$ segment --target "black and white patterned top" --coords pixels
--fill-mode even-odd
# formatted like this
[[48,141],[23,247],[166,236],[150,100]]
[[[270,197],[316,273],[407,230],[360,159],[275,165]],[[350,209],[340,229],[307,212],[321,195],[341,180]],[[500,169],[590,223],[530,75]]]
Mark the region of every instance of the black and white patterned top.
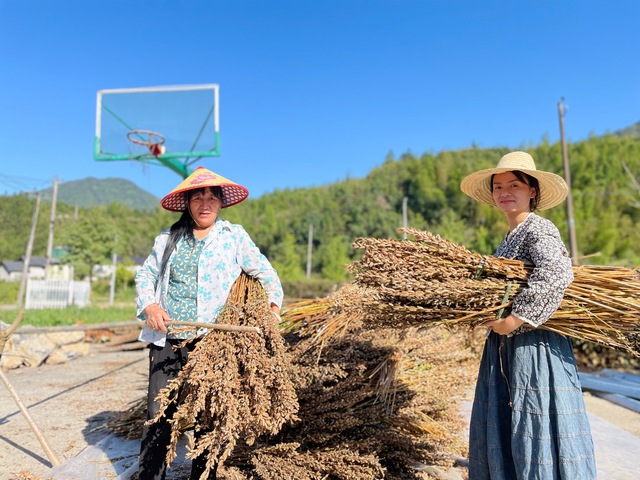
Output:
[[531,212],[524,221],[508,234],[498,247],[493,256],[519,260],[532,263],[534,267],[528,279],[527,284],[513,300],[511,313],[526,323],[513,332],[509,336],[526,332],[531,327],[538,327],[548,320],[558,308],[563,298],[565,290],[573,280],[572,262],[556,226],[550,221],[539,216]]

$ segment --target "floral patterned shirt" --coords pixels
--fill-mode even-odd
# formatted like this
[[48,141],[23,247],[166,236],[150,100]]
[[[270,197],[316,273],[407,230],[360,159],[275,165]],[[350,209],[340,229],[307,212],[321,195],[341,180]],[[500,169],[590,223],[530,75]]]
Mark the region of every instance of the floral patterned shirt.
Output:
[[520,327],[513,332],[509,336],[523,333],[531,327],[538,327],[548,320],[558,308],[563,298],[565,290],[573,280],[572,262],[556,226],[550,221],[539,216],[534,213],[530,213],[525,220],[514,229],[499,245],[494,256],[519,260],[531,263],[534,267],[528,278],[527,284],[513,300],[511,313],[528,324]]
[[[197,280],[199,259],[207,238],[199,239],[182,238],[178,244],[171,265],[169,282],[166,301],[168,314],[172,320],[183,321],[194,321],[197,317]],[[169,325],[167,337],[172,338],[186,339],[195,336],[196,331],[190,330],[177,333],[173,327]]]
[[[197,259],[196,317],[194,321],[215,323],[219,313],[225,304],[229,293],[233,284],[243,271],[259,280],[265,289],[269,302],[282,307],[283,291],[277,272],[251,239],[242,226],[218,218],[208,235],[203,239],[202,250]],[[185,238],[180,241],[168,261],[167,272],[162,278],[162,282],[158,282],[162,257],[169,237],[169,228],[157,236],[151,253],[136,276],[136,291],[137,317],[141,320],[147,320],[143,310],[151,304],[156,303],[169,313],[168,300],[172,264],[187,245]],[[144,326],[140,335],[140,340],[162,346],[165,342],[165,333]]]

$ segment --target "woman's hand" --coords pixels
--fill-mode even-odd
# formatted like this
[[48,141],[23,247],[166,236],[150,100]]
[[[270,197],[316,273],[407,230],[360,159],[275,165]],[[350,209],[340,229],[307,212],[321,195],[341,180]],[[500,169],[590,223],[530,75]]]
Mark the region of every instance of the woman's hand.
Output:
[[167,328],[165,322],[170,320],[169,314],[165,311],[157,304],[154,303],[147,306],[144,310],[147,319],[146,322],[148,326],[158,331],[167,332]]
[[504,318],[499,319],[485,322],[483,325],[489,327],[496,333],[502,335],[506,335],[512,332],[518,328],[525,322],[512,314]]
[[271,309],[274,316],[277,319],[278,323],[278,324],[282,322],[282,319],[280,315],[280,307],[274,303],[271,303]]

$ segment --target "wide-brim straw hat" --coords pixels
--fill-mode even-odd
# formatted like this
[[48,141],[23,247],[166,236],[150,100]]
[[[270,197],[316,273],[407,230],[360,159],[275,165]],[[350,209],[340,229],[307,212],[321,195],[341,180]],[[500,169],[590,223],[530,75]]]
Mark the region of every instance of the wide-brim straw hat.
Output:
[[536,178],[539,182],[538,203],[537,210],[549,209],[563,202],[568,194],[568,186],[562,177],[556,174],[536,169],[535,163],[530,154],[520,151],[515,151],[507,154],[502,157],[495,168],[480,170],[465,177],[460,184],[461,190],[471,198],[496,207],[492,194],[491,175],[514,171],[520,171]]
[[161,200],[161,206],[168,211],[184,212],[187,208],[186,192],[190,190],[208,187],[218,186],[222,188],[224,199],[222,205],[222,209],[241,202],[247,198],[249,194],[248,189],[213,172],[201,166],[200,166],[182,182]]

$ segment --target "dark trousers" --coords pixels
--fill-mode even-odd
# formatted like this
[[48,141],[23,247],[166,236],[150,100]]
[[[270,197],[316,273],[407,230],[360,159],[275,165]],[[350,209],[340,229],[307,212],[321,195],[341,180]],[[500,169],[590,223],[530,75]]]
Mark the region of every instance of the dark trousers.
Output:
[[[188,345],[180,348],[174,348],[177,342],[168,341],[163,348],[150,344],[149,361],[148,413],[147,419],[154,418],[159,409],[159,404],[155,399],[158,394],[170,381],[176,377],[187,361],[189,353],[193,350],[196,342],[192,342]],[[149,426],[144,426],[139,461],[139,469],[138,476],[139,480],[164,480],[166,472],[166,457],[170,441],[171,427],[167,420],[173,417],[176,407],[172,404],[165,412],[165,417]],[[205,451],[202,455],[192,461],[190,480],[199,480],[205,470],[208,453]],[[207,478],[210,480],[215,480],[217,465]]]

